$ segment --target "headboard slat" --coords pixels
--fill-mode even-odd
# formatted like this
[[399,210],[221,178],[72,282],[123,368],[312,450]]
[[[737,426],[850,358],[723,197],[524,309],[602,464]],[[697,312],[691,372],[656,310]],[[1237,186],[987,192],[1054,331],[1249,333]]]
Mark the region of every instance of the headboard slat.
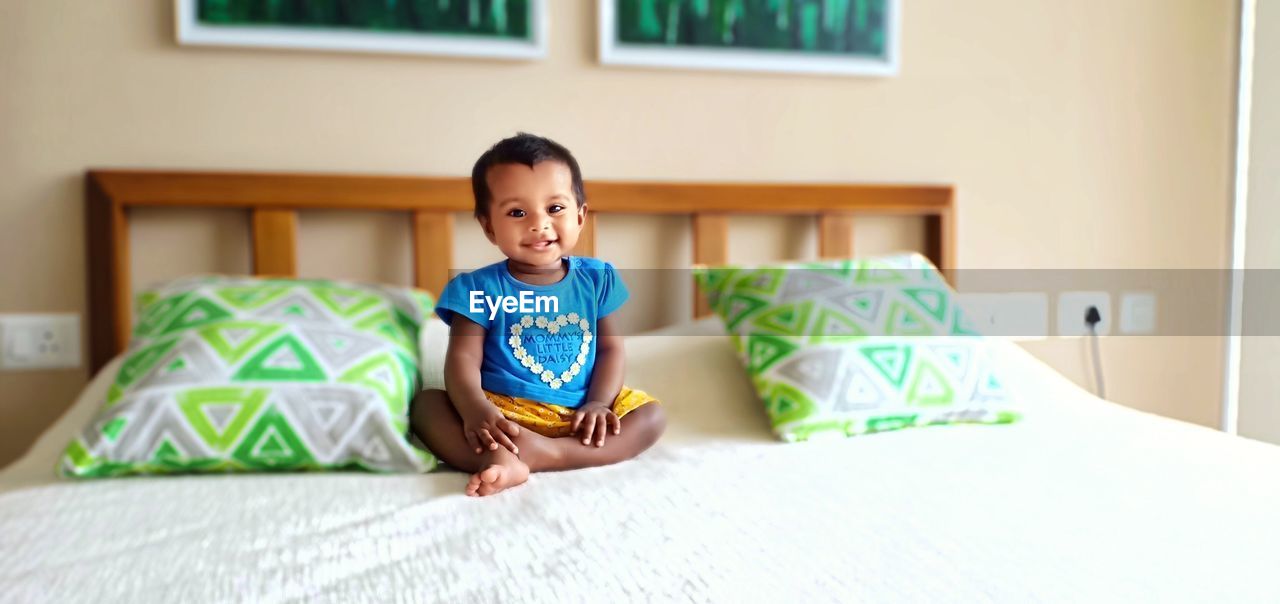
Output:
[[439,296],[450,277],[450,271],[453,266],[453,230],[454,216],[447,212],[420,210],[413,213],[412,228],[412,236],[414,260],[414,286],[428,291],[434,296]]
[[95,372],[126,347],[131,328],[130,249],[125,205],[111,197],[90,172],[86,180],[86,263],[90,340],[89,344],[90,368]]
[[954,212],[951,208],[934,215],[925,216],[925,227],[924,254],[940,271],[946,280],[954,285],[955,255],[955,226]]
[[589,211],[585,216],[583,228],[579,235],[579,238],[573,251],[574,255],[593,257],[596,255],[597,232],[596,227],[596,214]]
[[297,274],[297,214],[295,210],[265,209],[258,208],[252,212],[252,241],[253,273],[259,276],[293,277]]
[[818,242],[820,258],[848,258],[853,256],[853,234],[854,218],[852,214],[840,213],[824,213],[819,216],[819,237]]
[[[710,265],[725,264],[728,259],[728,216],[724,214],[696,213],[693,217],[693,252],[695,264]],[[699,318],[711,315],[711,309],[705,298],[695,285],[694,299],[695,317]]]

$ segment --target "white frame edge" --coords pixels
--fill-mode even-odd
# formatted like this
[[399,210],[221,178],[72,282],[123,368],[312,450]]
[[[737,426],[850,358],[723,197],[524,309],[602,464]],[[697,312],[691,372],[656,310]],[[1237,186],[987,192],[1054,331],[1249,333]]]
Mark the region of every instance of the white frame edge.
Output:
[[268,48],[378,53],[531,60],[543,58],[547,55],[550,33],[547,0],[531,0],[533,42],[507,40],[449,39],[427,35],[359,32],[328,29],[309,31],[295,31],[284,28],[263,28],[258,31],[245,31],[249,28],[203,26],[196,20],[195,0],[174,0],[177,41],[181,45]]
[[888,37],[885,60],[834,57],[794,56],[780,56],[774,52],[737,49],[686,49],[636,48],[622,47],[615,43],[615,0],[598,0],[598,23],[597,27],[599,58],[601,64],[710,70],[730,70],[799,74],[849,75],[886,77],[898,75],[900,67],[900,47],[901,13],[900,0],[887,0],[887,31]]
[[1250,145],[1254,45],[1256,0],[1240,0],[1236,117],[1235,150],[1232,199],[1230,288],[1227,312],[1228,335],[1224,352],[1225,364],[1221,420],[1221,427],[1224,432],[1234,435],[1238,434],[1240,377],[1242,348],[1243,294],[1246,246]]

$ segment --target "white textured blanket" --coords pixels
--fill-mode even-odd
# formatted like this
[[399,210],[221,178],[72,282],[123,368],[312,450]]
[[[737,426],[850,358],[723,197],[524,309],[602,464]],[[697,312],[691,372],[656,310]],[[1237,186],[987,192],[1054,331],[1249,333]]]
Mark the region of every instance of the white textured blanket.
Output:
[[[534,476],[527,485],[480,500],[461,495],[465,475],[381,476],[355,474],[193,477],[40,484],[0,494],[0,600],[259,601],[775,601],[779,600],[946,601],[1278,601],[1280,589],[1273,579],[1280,555],[1280,449],[1125,409],[1092,398],[1009,344],[1000,350],[1029,406],[1026,421],[1009,426],[936,427],[829,442],[782,444],[771,441],[743,379],[723,377],[708,387],[705,371],[731,369],[732,354],[718,338],[667,337],[631,341],[631,378],[665,397],[672,416],[671,437],[638,460],[612,467]],[[30,482],[30,469],[44,462],[30,459],[0,476],[0,485]]]

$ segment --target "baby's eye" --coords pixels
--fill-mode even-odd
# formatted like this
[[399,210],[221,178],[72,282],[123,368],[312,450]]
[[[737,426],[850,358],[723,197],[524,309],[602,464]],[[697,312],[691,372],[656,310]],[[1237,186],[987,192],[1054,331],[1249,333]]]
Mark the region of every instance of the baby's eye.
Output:
[[558,213],[565,209],[563,205],[557,204],[553,204],[549,209],[549,213],[554,214]]
[[526,214],[524,210],[520,209],[513,209],[507,213],[507,215],[516,218],[523,218]]

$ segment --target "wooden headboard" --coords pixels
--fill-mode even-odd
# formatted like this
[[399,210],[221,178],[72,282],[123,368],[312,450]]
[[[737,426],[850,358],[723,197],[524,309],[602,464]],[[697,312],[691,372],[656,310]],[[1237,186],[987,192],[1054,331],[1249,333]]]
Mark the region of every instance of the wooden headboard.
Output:
[[[412,225],[414,285],[438,295],[453,268],[453,213],[471,211],[473,204],[469,178],[257,173],[91,170],[86,175],[87,272],[91,371],[96,372],[125,348],[130,333],[132,285],[130,280],[129,209],[142,206],[243,208],[251,213],[252,270],[255,275],[295,276],[298,210],[406,211]],[[850,257],[853,249],[853,222],[858,214],[892,214],[924,217],[924,253],[950,279],[955,266],[954,194],[951,186],[923,185],[677,183],[592,181],[585,184],[590,212],[575,254],[591,256],[595,249],[595,213],[673,214],[690,216],[693,226],[693,264],[719,264],[727,261],[729,214],[795,214],[817,216],[819,255],[825,258]],[[699,317],[710,312],[701,298],[694,305]]]

